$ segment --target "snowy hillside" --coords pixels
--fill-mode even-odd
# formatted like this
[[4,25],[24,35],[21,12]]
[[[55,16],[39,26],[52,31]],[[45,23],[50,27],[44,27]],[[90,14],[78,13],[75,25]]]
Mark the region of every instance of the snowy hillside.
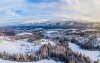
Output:
[[100,61],[100,51],[91,51],[82,49],[77,45],[73,43],[70,43],[69,41],[69,46],[72,50],[83,54],[84,56],[84,53],[87,57],[88,56],[93,60],[98,60],[99,59]]
[[[97,31],[94,29],[46,29],[36,28],[37,29],[27,30],[17,30],[12,32],[15,32],[15,35],[10,36],[5,34],[7,32],[1,32],[0,41],[0,61],[1,63],[5,62],[12,63],[43,63],[58,63],[71,62],[81,62],[85,63],[86,62],[91,63],[98,60],[99,59],[100,61],[100,53],[99,49],[100,41],[100,36],[99,31]],[[98,48],[97,49],[93,46],[98,46]],[[86,48],[82,48],[82,46],[84,47]],[[72,25],[71,23],[70,25]],[[91,44],[93,45],[90,45]],[[88,47],[85,47],[86,46]],[[90,48],[91,47],[93,48]],[[82,59],[79,59],[80,58]],[[60,62],[61,61],[63,62]],[[90,61],[92,62],[89,62]]]
[[12,41],[14,42],[8,41],[2,41],[0,44],[0,49],[1,47],[0,52],[4,53],[2,52],[6,51],[5,52],[10,54],[19,53],[30,53],[38,51],[41,47],[42,45],[50,43],[53,45],[54,45],[56,44],[51,41],[44,39],[38,40],[40,41],[34,41],[38,44],[36,45],[35,43],[31,43],[27,42],[27,39],[22,39],[24,40]]

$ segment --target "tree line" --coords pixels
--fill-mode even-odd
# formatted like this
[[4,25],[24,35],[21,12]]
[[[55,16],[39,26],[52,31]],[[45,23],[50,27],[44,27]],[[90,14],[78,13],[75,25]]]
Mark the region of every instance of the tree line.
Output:
[[64,61],[66,63],[99,63],[99,60],[95,61],[93,61],[88,57],[84,55],[86,54],[83,55],[80,53],[72,51],[68,46],[68,43],[65,41],[61,43],[61,40],[63,39],[59,40],[60,42],[55,46],[53,46],[49,43],[42,46],[39,51],[38,51],[34,53],[34,52],[30,54],[24,54],[20,53],[11,55],[7,54],[6,52],[0,53],[0,58],[4,59],[5,60],[17,61],[22,62],[27,62],[36,61],[44,59],[50,59],[51,58],[57,61]]

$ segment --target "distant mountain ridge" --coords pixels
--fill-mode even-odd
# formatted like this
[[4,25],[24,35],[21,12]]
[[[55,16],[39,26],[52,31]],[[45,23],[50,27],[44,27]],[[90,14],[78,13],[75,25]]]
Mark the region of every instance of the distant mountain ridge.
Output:
[[29,29],[40,28],[51,29],[55,28],[54,29],[58,28],[62,28],[60,29],[65,28],[63,29],[67,28],[65,29],[70,28],[81,28],[79,29],[84,28],[92,28],[99,27],[100,23],[100,22],[86,22],[82,21],[78,22],[80,21],[76,21],[62,20],[50,20],[43,22],[38,22],[40,23],[36,22],[34,23],[28,22],[30,23],[22,23],[14,25],[13,24],[8,26],[4,26],[4,28],[8,28],[21,29]]

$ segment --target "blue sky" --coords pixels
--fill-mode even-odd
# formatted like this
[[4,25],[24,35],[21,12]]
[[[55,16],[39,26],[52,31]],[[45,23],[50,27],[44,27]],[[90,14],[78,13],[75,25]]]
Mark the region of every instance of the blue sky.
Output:
[[0,0],[0,23],[15,22],[26,22],[31,21],[42,20],[57,19],[68,19],[66,18],[74,19],[78,19],[92,21],[99,21],[100,19],[100,0]]
[[32,3],[46,3],[55,2],[59,2],[59,0],[27,0],[27,2]]

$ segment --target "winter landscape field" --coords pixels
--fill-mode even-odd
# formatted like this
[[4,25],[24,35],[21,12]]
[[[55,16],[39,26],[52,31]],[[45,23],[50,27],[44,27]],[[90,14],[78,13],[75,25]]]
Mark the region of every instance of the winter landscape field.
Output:
[[[5,62],[10,63],[79,63],[77,62],[86,63],[99,63],[100,57],[100,32],[99,27],[93,26],[95,23],[95,25],[99,25],[99,23],[89,22],[88,23],[84,22],[66,21],[61,22],[61,21],[50,22],[46,21],[48,22],[38,23],[33,23],[35,24],[28,23],[10,26],[5,26],[1,27],[0,32],[0,62],[3,63]],[[57,24],[58,22],[59,24],[59,25]],[[65,25],[67,26],[62,26]]]
[[0,0],[0,63],[100,63],[100,0]]

